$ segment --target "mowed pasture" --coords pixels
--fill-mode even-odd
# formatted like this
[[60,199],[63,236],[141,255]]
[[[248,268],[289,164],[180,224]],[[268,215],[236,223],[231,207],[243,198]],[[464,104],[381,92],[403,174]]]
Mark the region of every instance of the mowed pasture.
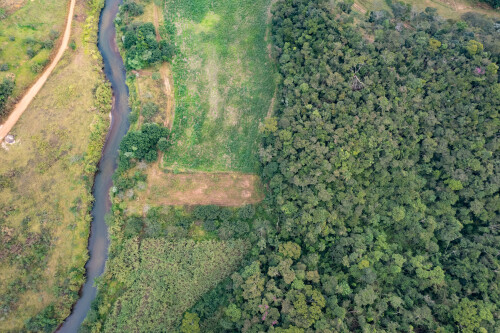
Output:
[[267,44],[265,40],[267,9],[270,4],[268,0],[249,1],[226,0],[214,2],[206,0],[197,1],[167,0],[164,9],[165,29],[175,41],[178,51],[172,67],[175,99],[175,118],[173,124],[173,137],[174,145],[164,157],[162,167],[176,171],[230,171],[255,172],[258,165],[257,152],[261,139],[258,129],[269,108],[275,87],[273,65],[267,54]]
[[33,82],[49,62],[53,50],[57,49],[57,44],[64,28],[69,0],[32,0],[24,2],[12,2],[8,8],[6,18],[0,20],[0,81],[7,77],[15,79],[15,87],[7,107],[11,107],[14,103]]
[[[108,124],[108,113],[97,110],[94,103],[94,88],[103,81],[99,63],[90,55],[97,52],[96,44],[82,43],[84,20],[75,20],[71,36],[76,41],[75,50],[69,48],[44,86],[13,129],[16,142],[11,145],[4,144],[0,150],[0,310],[0,331],[38,331],[43,327],[52,328],[69,314],[71,306],[78,296],[78,291],[84,280],[84,267],[87,257],[87,246],[90,221],[89,211],[93,199],[90,192],[94,165],[98,164],[94,154],[90,154],[89,146],[94,145],[99,152]],[[78,1],[74,13],[80,18],[85,18],[86,9],[83,1]],[[65,7],[65,1],[40,1],[47,6],[44,11],[50,12],[51,4],[57,2]],[[38,315],[38,319],[25,326],[28,320]],[[21,10],[14,15],[21,15]],[[44,20],[42,13],[39,20]]]

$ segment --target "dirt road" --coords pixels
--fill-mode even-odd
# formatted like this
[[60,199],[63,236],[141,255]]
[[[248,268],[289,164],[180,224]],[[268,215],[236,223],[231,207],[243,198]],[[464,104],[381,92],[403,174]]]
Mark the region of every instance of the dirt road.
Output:
[[69,40],[71,33],[71,29],[74,10],[76,0],[71,0],[70,7],[68,13],[64,35],[60,47],[52,61],[35,83],[15,106],[12,112],[5,123],[0,128],[0,142],[4,139],[12,129],[31,102],[43,86],[61,58],[68,45]]

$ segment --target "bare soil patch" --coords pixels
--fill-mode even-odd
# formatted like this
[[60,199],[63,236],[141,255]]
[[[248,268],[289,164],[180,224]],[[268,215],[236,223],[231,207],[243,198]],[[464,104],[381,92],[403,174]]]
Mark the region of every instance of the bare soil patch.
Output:
[[148,181],[147,189],[143,192],[136,193],[136,199],[130,208],[139,210],[140,212],[145,205],[200,205],[239,206],[257,203],[264,199],[264,192],[260,179],[257,175],[234,172],[216,172],[212,173],[202,172],[176,174],[160,170],[157,164],[150,166],[147,173]]
[[47,67],[39,78],[27,92],[15,107],[10,115],[0,129],[0,141],[4,139],[17,122],[21,116],[38,93],[43,86],[63,55],[68,45],[71,32],[72,22],[76,0],[71,0],[67,18],[66,26],[60,46],[54,58],[48,67]]
[[3,8],[10,14],[19,9],[25,4],[27,0],[4,0],[0,1],[0,8]]
[[353,6],[355,10],[363,14],[364,14],[368,11],[366,9],[359,4],[358,3],[354,3]]
[[169,63],[165,63],[161,66],[160,71],[164,86],[164,91],[167,99],[166,104],[166,114],[164,124],[165,127],[172,129],[173,122],[175,109],[174,106],[174,101],[173,78],[171,70]]

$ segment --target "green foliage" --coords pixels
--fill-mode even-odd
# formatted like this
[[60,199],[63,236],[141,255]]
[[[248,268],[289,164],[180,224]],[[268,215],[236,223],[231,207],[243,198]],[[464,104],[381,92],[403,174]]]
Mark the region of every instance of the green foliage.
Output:
[[159,111],[159,109],[158,105],[153,102],[147,102],[143,104],[141,113],[146,123],[152,122]]
[[173,80],[175,84],[175,119],[173,123],[172,146],[163,159],[163,165],[170,168],[185,171],[230,171],[255,172],[260,167],[257,154],[262,135],[259,131],[259,125],[264,119],[268,111],[275,88],[273,72],[275,61],[270,61],[267,51],[268,44],[272,40],[265,41],[268,0],[222,0],[218,1],[202,0],[193,1],[173,0],[165,2],[164,19],[164,29],[169,41],[178,48],[172,67]]
[[32,318],[27,321],[25,326],[28,331],[39,332],[44,332],[49,333],[54,331],[57,326],[59,322],[58,316],[56,315],[55,308],[53,304],[52,304],[43,309],[39,314]]
[[121,14],[124,14],[133,17],[142,15],[144,12],[144,7],[140,4],[132,0],[127,0],[123,2],[124,3],[120,6],[120,10]]
[[120,143],[120,166],[125,169],[129,169],[131,160],[144,160],[149,163],[157,160],[157,144],[161,138],[164,138],[169,135],[169,130],[155,123],[147,123],[142,126],[141,131],[129,131]]
[[9,97],[12,93],[14,88],[14,81],[6,78],[4,78],[2,82],[1,84],[0,82],[0,116],[3,116],[5,112],[5,108],[7,101]]
[[196,333],[200,332],[199,321],[200,320],[197,314],[193,313],[186,312],[182,321],[181,328],[181,332],[184,333]]
[[500,0],[482,0],[477,2],[482,2],[486,3],[490,5],[494,8],[495,8],[495,9],[500,7]]
[[112,101],[112,90],[110,85],[108,81],[103,81],[95,87],[94,98],[94,104],[96,108],[102,112],[107,114],[107,113],[111,112],[112,105],[113,104],[109,102]]
[[483,45],[479,42],[474,40],[469,40],[467,43],[466,49],[469,54],[469,55],[473,56],[477,54],[478,53],[482,52],[483,48],[484,49]]
[[[171,242],[161,239],[148,239],[140,241],[140,248],[137,238],[129,240],[123,245],[121,254],[112,258],[108,264],[107,281],[120,281],[126,288],[120,294],[107,314],[100,312],[98,320],[106,332],[121,332],[131,330],[137,330],[150,332],[163,331],[171,331],[180,325],[182,332],[199,332],[198,315],[194,313],[186,313],[181,325],[182,315],[188,309],[206,292],[215,286],[232,272],[239,264],[247,249],[246,242],[237,240],[224,242],[216,241],[195,242],[191,240],[178,240]],[[107,282],[102,281],[100,287],[104,287]]]
[[174,47],[168,42],[164,40],[157,41],[154,25],[151,23],[144,23],[139,25],[134,24],[122,25],[121,31],[124,35],[123,42],[123,46],[126,50],[125,55],[125,65],[128,70],[133,69],[138,70],[165,61],[171,61],[174,55],[175,51]]

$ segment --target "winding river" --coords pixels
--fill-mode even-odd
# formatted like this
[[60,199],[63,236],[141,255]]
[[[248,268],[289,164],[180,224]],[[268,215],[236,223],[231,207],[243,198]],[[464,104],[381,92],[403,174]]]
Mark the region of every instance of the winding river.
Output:
[[86,282],[81,290],[80,297],[74,306],[70,315],[56,332],[63,333],[76,333],[85,318],[96,295],[97,291],[93,284],[95,278],[103,273],[108,253],[109,244],[107,227],[104,217],[109,211],[111,205],[109,196],[109,192],[112,185],[112,177],[117,165],[118,151],[119,144],[129,127],[128,116],[129,112],[128,99],[128,89],[125,82],[126,76],[122,58],[118,51],[115,39],[116,32],[114,22],[121,0],[107,0],[101,14],[99,25],[99,37],[98,46],[103,58],[105,75],[111,83],[114,95],[112,111],[112,120],[99,164],[99,170],[95,178],[93,193],[95,200],[92,212],[93,221],[92,221],[88,246],[90,257],[86,265]]

